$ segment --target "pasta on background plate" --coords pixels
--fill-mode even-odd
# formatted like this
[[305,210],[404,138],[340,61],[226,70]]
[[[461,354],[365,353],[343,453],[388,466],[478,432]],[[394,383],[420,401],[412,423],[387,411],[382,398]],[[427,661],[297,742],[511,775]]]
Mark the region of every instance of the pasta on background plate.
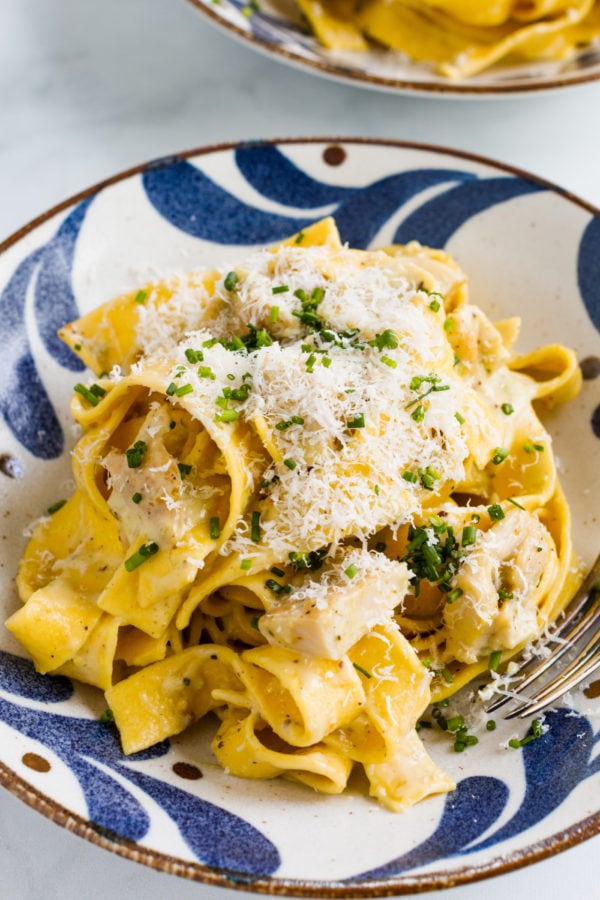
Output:
[[368,49],[368,39],[402,53],[414,60],[432,64],[439,73],[450,78],[462,78],[475,75],[500,61],[549,60],[567,59],[579,48],[598,42],[600,35],[600,3],[595,0],[461,0],[332,0],[295,0],[319,40],[326,47],[334,50],[363,51]]
[[430,794],[452,790],[453,782],[431,759],[415,727],[431,699],[440,701],[538,636],[561,611],[573,586],[569,510],[558,483],[551,441],[533,406],[566,401],[578,391],[581,376],[573,352],[557,344],[520,356],[512,348],[518,332],[517,318],[493,323],[469,300],[465,276],[448,254],[413,243],[366,252],[343,246],[333,219],[324,219],[273,248],[255,252],[230,270],[200,271],[156,283],[111,301],[63,328],[60,336],[94,372],[96,380],[75,386],[71,410],[82,431],[73,454],[75,494],[38,523],[20,564],[17,582],[22,604],[6,623],[43,673],[62,674],[102,689],[128,755],[179,733],[210,712],[217,718],[212,749],[218,762],[235,776],[268,779],[283,775],[326,793],[343,792],[353,768],[365,771],[372,795],[392,810],[402,810]]

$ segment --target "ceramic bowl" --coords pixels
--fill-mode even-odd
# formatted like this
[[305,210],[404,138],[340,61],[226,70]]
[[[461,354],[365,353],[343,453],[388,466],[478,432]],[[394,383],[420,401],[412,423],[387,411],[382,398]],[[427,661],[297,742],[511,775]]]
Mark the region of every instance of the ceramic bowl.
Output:
[[[582,561],[589,566],[598,551],[596,517],[600,502],[600,215],[590,205],[533,176],[490,161],[441,148],[367,140],[292,139],[206,148],[162,159],[120,175],[69,200],[21,230],[0,247],[0,340],[4,348],[0,406],[0,496],[4,561],[0,571],[2,619],[18,607],[13,577],[32,523],[72,487],[69,454],[75,438],[67,407],[73,385],[83,377],[79,361],[56,339],[56,328],[100,303],[155,276],[236,259],[255,246],[275,242],[327,214],[335,215],[343,240],[359,249],[415,239],[451,251],[470,278],[472,298],[495,320],[518,312],[523,321],[520,349],[557,341],[576,347],[585,376],[581,395],[547,419],[573,515],[575,544]],[[162,870],[210,883],[275,894],[326,897],[380,896],[443,887],[491,875],[541,859],[600,831],[599,683],[573,694],[547,716],[544,736],[516,751],[507,747],[508,739],[523,736],[527,725],[497,719],[497,730],[481,734],[479,744],[458,755],[441,729],[423,733],[431,754],[459,785],[454,793],[428,799],[402,815],[387,812],[356,787],[339,796],[324,796],[284,780],[254,782],[235,778],[217,767],[208,747],[215,725],[202,722],[181,736],[126,759],[113,728],[98,721],[105,704],[100,693],[62,678],[40,677],[6,629],[0,629],[0,781],[20,798],[67,828],[110,850]]]
[[501,62],[477,75],[458,80],[450,79],[438,73],[428,63],[414,61],[397,52],[374,44],[365,52],[333,51],[326,48],[314,37],[293,0],[262,0],[254,5],[246,0],[189,0],[193,7],[209,21],[234,38],[274,59],[314,74],[363,87],[390,92],[453,97],[522,95],[568,87],[600,79],[600,48],[596,46],[580,47],[568,60],[546,61]]

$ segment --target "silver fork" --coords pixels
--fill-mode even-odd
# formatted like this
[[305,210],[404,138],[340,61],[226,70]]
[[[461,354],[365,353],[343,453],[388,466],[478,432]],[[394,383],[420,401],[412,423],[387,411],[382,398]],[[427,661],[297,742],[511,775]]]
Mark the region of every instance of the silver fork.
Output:
[[[566,614],[553,636],[559,643],[548,657],[537,663],[530,660],[524,662],[512,677],[523,676],[509,695],[504,695],[485,709],[488,714],[510,703],[519,704],[505,715],[506,719],[529,717],[553,704],[565,693],[592,675],[600,666],[600,556],[598,556],[590,571],[566,610]],[[562,656],[576,649],[576,656],[563,666],[554,678],[546,682],[534,693],[525,695],[521,693],[557,665]]]

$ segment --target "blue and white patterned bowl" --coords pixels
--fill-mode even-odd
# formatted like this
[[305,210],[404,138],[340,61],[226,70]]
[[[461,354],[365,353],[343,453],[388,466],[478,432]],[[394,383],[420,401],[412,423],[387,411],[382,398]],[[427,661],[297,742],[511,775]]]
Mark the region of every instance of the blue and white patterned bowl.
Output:
[[[600,216],[591,206],[536,178],[489,161],[437,148],[377,141],[309,139],[208,148],[154,162],[95,187],[35,221],[0,246],[0,340],[4,348],[0,406],[0,498],[3,526],[2,619],[18,605],[12,579],[31,522],[70,487],[69,451],[74,440],[67,402],[82,365],[55,337],[57,327],[101,302],[156,275],[235,259],[253,246],[275,241],[333,212],[344,240],[359,248],[415,239],[451,250],[470,277],[473,298],[496,319],[516,312],[523,317],[522,349],[557,340],[575,347],[586,364],[583,392],[549,421],[574,519],[577,550],[588,565],[598,550],[596,516],[600,498]],[[459,783],[455,793],[427,800],[401,816],[384,810],[356,789],[334,798],[285,781],[257,782],[234,779],[216,766],[209,750],[210,728],[201,723],[183,736],[125,759],[113,729],[97,720],[104,705],[100,694],[62,678],[39,677],[6,630],[0,630],[0,781],[24,801],[71,830],[121,855],[188,878],[261,892],[324,897],[378,896],[444,886],[499,873],[554,853],[600,831],[600,705],[593,685],[547,716],[548,732],[520,750],[506,749],[507,739],[524,734],[503,721],[464,754],[454,754],[442,731],[424,733],[432,755]]]
[[258,51],[310,73],[372,89],[390,92],[461,97],[476,96],[482,97],[526,94],[563,88],[600,79],[600,49],[597,45],[580,47],[569,59],[498,63],[478,75],[458,80],[451,80],[436,72],[431,64],[411,60],[402,54],[373,43],[367,52],[336,51],[328,50],[315,38],[293,0],[260,0],[259,4],[247,0],[188,0],[192,5],[211,22],[231,36]]

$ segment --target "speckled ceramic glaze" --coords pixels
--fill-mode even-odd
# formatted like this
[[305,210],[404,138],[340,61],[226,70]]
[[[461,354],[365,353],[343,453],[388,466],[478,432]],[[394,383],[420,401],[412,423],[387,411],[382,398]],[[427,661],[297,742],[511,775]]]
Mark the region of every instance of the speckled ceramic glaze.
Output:
[[[588,205],[535,178],[488,161],[436,148],[369,141],[316,139],[250,143],[205,149],[154,162],[90,190],[31,224],[4,244],[0,258],[0,322],[2,353],[0,460],[3,560],[1,573],[3,618],[18,606],[12,579],[31,523],[71,490],[69,452],[75,438],[67,405],[73,384],[82,377],[80,363],[56,338],[56,328],[103,301],[160,273],[235,260],[253,246],[273,242],[332,212],[345,241],[360,248],[414,239],[450,250],[470,277],[472,297],[494,319],[517,313],[523,317],[521,350],[556,340],[576,347],[586,374],[581,396],[549,418],[564,485],[572,507],[577,551],[588,565],[598,550],[600,415],[600,214]],[[496,731],[479,733],[479,744],[458,755],[441,728],[422,732],[432,755],[458,782],[456,792],[427,800],[404,814],[392,814],[368,798],[358,781],[343,796],[322,796],[291,782],[237,780],[216,766],[208,746],[215,723],[202,723],[182,736],[126,759],[113,728],[98,721],[105,702],[99,693],[61,678],[39,677],[5,628],[0,630],[0,780],[17,795],[64,826],[122,855],[186,877],[263,892],[323,897],[376,896],[453,885],[540,859],[600,831],[600,702],[589,687],[546,716],[547,733],[518,750],[506,749],[508,738],[523,737],[528,725],[499,722]]]
[[312,73],[374,89],[402,93],[435,94],[458,97],[521,94],[567,87],[600,79],[600,47],[581,47],[569,60],[549,61],[527,61],[520,63],[499,63],[475,76],[459,80],[451,80],[437,73],[429,63],[411,61],[402,54],[374,44],[365,52],[333,51],[326,48],[314,37],[293,0],[261,0],[258,4],[245,0],[188,0],[192,5],[212,22],[232,36],[280,61]]

